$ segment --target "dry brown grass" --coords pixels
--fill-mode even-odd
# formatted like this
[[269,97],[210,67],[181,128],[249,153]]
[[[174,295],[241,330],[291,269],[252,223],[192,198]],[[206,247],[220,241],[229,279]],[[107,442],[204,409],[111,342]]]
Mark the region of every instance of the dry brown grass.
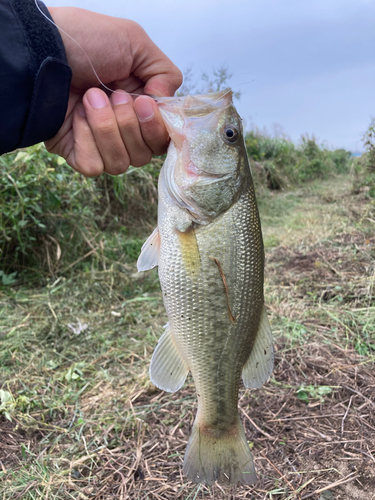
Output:
[[[0,415],[0,498],[7,499],[190,499],[254,499],[375,500],[375,309],[374,286],[375,269],[374,206],[372,201],[352,196],[346,182],[336,196],[332,190],[326,198],[310,191],[292,201],[292,210],[304,212],[318,199],[318,212],[334,213],[335,226],[320,239],[316,231],[308,237],[296,227],[290,226],[292,245],[285,240],[267,249],[266,298],[275,337],[276,362],[272,379],[257,391],[241,390],[239,405],[241,416],[254,458],[259,480],[255,486],[225,489],[220,486],[195,485],[185,479],[182,470],[183,457],[196,409],[196,400],[191,379],[182,390],[172,395],[157,390],[148,380],[147,369],[151,354],[165,318],[159,293],[152,278],[134,279],[131,268],[124,283],[115,270],[89,277],[81,276],[55,293],[43,291],[39,294],[0,298],[1,306],[10,319],[3,337],[3,389],[13,394],[16,402],[8,408],[12,421]],[[89,324],[89,336],[73,334],[66,325],[76,317]],[[319,228],[319,222],[310,209],[312,227]],[[275,228],[282,234],[278,220]],[[25,395],[30,403],[19,399]]]

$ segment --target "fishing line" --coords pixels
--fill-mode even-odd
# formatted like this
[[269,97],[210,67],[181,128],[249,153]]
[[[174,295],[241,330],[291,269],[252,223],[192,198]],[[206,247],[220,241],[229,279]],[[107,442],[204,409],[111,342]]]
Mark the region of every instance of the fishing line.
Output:
[[[71,40],[75,43],[84,54],[89,63],[94,74],[98,81],[104,88],[110,92],[115,93],[120,93],[123,91],[117,90],[113,90],[103,83],[93,65],[89,56],[84,48],[70,35],[66,31],[60,27],[43,12],[39,6],[36,0],[34,0],[35,5],[38,10],[43,17],[49,22],[56,27],[59,31],[63,33]],[[187,96],[182,96],[178,98],[177,96],[171,97],[167,97],[149,96],[157,103],[163,103],[163,99],[182,99]],[[211,101],[213,103],[217,103],[232,91],[230,87],[222,96],[215,100]],[[193,108],[198,110],[206,107],[209,103],[206,104],[199,107]],[[137,97],[141,94],[137,94],[128,92],[128,94]],[[179,109],[187,109],[183,107],[173,106],[174,108]],[[240,83],[232,87],[234,88],[239,85],[243,85]],[[243,73],[233,78],[235,78],[247,73]],[[245,84],[251,83],[253,80],[249,82],[245,82]],[[205,94],[199,94],[202,95],[209,95],[209,93]],[[194,97],[198,97],[198,95]]]
[[[39,6],[37,2],[37,0],[33,0],[38,10],[42,15],[46,19],[52,24],[61,32],[63,33],[79,47],[84,54],[88,61],[97,79],[102,86],[109,91],[113,93],[120,93],[118,92],[120,91],[111,89],[102,82],[95,69],[90,59],[90,58],[84,48],[70,35],[64,30],[60,27],[43,12]],[[134,96],[139,96],[139,94],[129,93],[127,94]]]

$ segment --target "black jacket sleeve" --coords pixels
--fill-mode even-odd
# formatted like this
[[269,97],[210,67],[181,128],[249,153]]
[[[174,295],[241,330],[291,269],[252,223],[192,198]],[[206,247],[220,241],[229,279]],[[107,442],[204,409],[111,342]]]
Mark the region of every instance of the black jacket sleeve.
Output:
[[[44,18],[37,8],[33,0],[0,0],[0,154],[50,139],[57,133],[63,122],[66,113],[72,72],[68,65],[62,40],[57,28]],[[45,5],[38,0],[38,4],[45,14],[51,18]]]

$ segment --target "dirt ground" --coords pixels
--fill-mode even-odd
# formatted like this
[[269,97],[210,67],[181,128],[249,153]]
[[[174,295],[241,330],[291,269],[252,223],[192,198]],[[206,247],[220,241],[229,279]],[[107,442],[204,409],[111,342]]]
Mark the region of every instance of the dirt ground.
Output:
[[[143,353],[135,350],[122,366],[130,368],[138,361],[146,367],[136,378],[130,391],[128,381],[119,375],[117,364],[111,371],[109,353],[96,362],[110,374],[82,391],[62,409],[49,410],[34,408],[33,421],[23,419],[22,412],[14,413],[11,421],[0,414],[0,493],[2,499],[143,499],[256,499],[375,500],[375,304],[374,289],[375,267],[375,226],[373,201],[356,199],[347,189],[344,196],[331,194],[320,202],[326,209],[333,204],[341,210],[343,219],[349,217],[349,222],[323,238],[295,239],[290,246],[282,242],[266,249],[267,264],[265,293],[275,339],[275,369],[269,382],[260,389],[252,391],[241,389],[239,404],[240,413],[257,471],[258,481],[254,486],[225,488],[217,484],[210,487],[192,484],[184,478],[182,470],[183,457],[196,411],[195,391],[191,378],[181,391],[171,395],[158,390],[147,380],[147,367],[153,349],[144,346]],[[6,387],[19,386],[22,374],[12,380]],[[85,425],[75,426],[80,418],[85,419]],[[110,420],[115,412],[119,420]],[[155,296],[161,308],[158,291]],[[307,202],[315,199],[313,193]]]

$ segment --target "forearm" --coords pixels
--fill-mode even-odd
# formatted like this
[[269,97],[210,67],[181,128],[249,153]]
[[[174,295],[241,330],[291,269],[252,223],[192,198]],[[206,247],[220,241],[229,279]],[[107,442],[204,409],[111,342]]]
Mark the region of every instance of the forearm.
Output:
[[[67,107],[71,75],[71,70],[68,65],[63,44],[57,29],[38,11],[33,0],[5,0],[0,3],[0,67],[1,71],[0,88],[0,154],[46,140],[54,136],[63,123]],[[39,1],[40,8],[48,15],[48,9]]]

